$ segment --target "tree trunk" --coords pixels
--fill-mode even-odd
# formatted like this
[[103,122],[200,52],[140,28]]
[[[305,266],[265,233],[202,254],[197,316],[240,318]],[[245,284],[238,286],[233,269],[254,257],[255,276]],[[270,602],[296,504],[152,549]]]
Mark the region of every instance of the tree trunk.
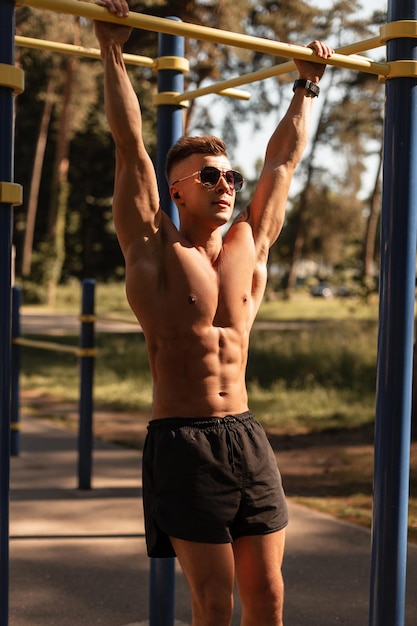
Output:
[[382,153],[382,145],[381,148],[378,167],[373,189],[369,201],[369,214],[367,222],[364,245],[363,258],[363,281],[368,290],[375,290],[374,280],[375,276],[375,252],[377,227],[380,210],[381,195],[380,192],[380,178],[383,158]]
[[289,299],[296,286],[297,276],[297,270],[298,264],[302,257],[305,239],[305,230],[307,218],[307,210],[308,204],[307,200],[311,177],[312,168],[309,166],[308,180],[300,196],[300,200],[298,210],[299,211],[297,220],[296,229],[292,253],[290,267],[287,280],[285,292],[285,297]]
[[31,180],[28,201],[26,226],[22,257],[22,276],[30,276],[34,236],[39,193],[41,179],[49,125],[53,107],[53,100],[52,96],[55,90],[56,82],[54,78],[50,78],[48,82],[44,107],[41,120],[36,148]]
[[73,57],[67,59],[67,70],[59,128],[59,133],[55,157],[54,178],[52,182],[48,224],[48,237],[51,241],[51,254],[52,258],[51,271],[48,282],[48,305],[53,307],[56,300],[56,288],[60,279],[65,258],[65,227],[67,203],[69,194],[68,181],[70,137],[71,102],[75,72],[78,66],[79,60]]

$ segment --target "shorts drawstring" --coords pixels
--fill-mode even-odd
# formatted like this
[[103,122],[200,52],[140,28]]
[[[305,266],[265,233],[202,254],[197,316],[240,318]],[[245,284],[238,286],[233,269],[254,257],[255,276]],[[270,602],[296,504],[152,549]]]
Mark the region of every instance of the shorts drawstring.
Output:
[[[235,426],[238,421],[235,417],[231,416],[227,416],[219,420],[219,424],[223,424],[225,428],[226,436],[226,443],[229,463],[231,467],[233,473],[235,473],[235,455],[233,441],[241,448],[242,447],[238,439],[235,435]],[[234,436],[232,441],[232,432]]]
[[233,446],[229,425],[226,424],[226,442],[228,454],[229,463],[234,474],[235,470],[235,462]]

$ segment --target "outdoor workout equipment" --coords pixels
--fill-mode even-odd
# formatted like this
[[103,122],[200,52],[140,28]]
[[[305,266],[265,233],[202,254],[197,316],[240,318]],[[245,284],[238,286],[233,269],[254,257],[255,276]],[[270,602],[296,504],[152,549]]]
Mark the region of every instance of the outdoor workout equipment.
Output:
[[[380,37],[342,48],[329,59],[315,61],[377,75],[386,82],[386,114],[385,118],[381,248],[379,341],[378,346],[375,448],[374,502],[369,626],[404,626],[411,407],[416,242],[417,180],[417,0],[388,0],[388,22],[381,28]],[[314,56],[312,49],[131,12],[128,18],[115,18],[105,8],[75,0],[26,0],[28,5],[110,22],[118,22],[138,28],[159,32],[162,64],[158,69],[158,159],[157,169],[162,205],[176,222],[175,208],[168,195],[161,168],[168,148],[182,133],[182,107],[190,98],[231,88],[295,69],[293,63],[284,63],[275,67],[218,83],[202,90],[184,94],[181,80],[184,69],[183,61],[167,61],[170,56],[182,56],[180,39],[184,36],[286,57],[304,59]],[[3,0],[0,4],[0,117],[3,128],[0,144],[0,348],[2,362],[0,368],[0,482],[0,626],[8,626],[8,540],[10,369],[10,297],[12,206],[21,200],[21,188],[12,182],[12,161],[13,95],[22,89],[23,77],[13,64],[14,6],[13,0]],[[152,587],[162,594],[161,611],[151,615],[151,626],[173,626],[173,562],[161,559],[165,564],[152,562]],[[380,64],[356,53],[386,45],[387,61]]]

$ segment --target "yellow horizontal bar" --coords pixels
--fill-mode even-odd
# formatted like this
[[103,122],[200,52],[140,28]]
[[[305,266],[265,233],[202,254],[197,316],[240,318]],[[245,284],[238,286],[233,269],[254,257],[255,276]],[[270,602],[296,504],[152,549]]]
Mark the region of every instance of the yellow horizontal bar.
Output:
[[24,73],[22,69],[12,65],[4,64],[0,63],[0,86],[7,87],[13,89],[15,94],[19,94],[23,92],[24,88]]
[[[102,316],[93,316],[95,321],[109,322],[130,324],[134,325],[138,327],[138,330],[140,330],[139,324],[138,324],[137,320],[132,320],[124,318],[118,318]],[[90,321],[92,320],[88,320],[86,321]],[[82,317],[79,318],[82,319]]]
[[[205,87],[183,93],[178,98],[182,100],[191,99],[201,96],[215,93],[219,93],[223,89],[231,89],[235,87],[267,79],[275,76],[284,74],[296,70],[295,62],[289,61],[259,70],[230,79],[224,80]],[[351,54],[377,48],[382,46],[379,37],[375,37],[367,40],[347,45],[337,49],[337,52],[344,54]]]
[[176,95],[176,103],[183,103],[189,100],[192,100],[205,95],[215,94],[243,100],[249,100],[251,96],[250,92],[233,88],[233,84],[244,84],[251,81],[242,81],[240,76],[235,79],[231,79],[217,83],[210,84],[210,85]]
[[22,337],[13,338],[13,344],[29,347],[53,351],[70,353],[80,357],[91,357],[96,356],[97,350],[93,348],[83,348],[65,345],[54,342],[27,339]]
[[0,182],[0,203],[10,204],[15,206],[17,205],[21,205],[23,200],[22,187],[21,185],[9,182]]
[[[15,44],[20,47],[24,47],[36,49],[41,49],[53,52],[63,53],[75,56],[97,59],[101,59],[100,50],[95,48],[90,48],[63,43],[15,35]],[[151,58],[143,56],[124,53],[123,57],[126,64],[154,68],[155,64],[154,60]]]
[[[27,37],[17,35],[15,38],[15,45],[22,47],[47,50],[47,51],[67,54],[80,57],[98,59],[102,58],[99,49],[85,47]],[[126,64],[145,67],[149,67],[155,70],[164,69],[172,69],[187,72],[189,71],[189,61],[181,57],[160,57],[155,60],[151,58],[132,54],[124,53],[123,57]],[[250,93],[245,91],[231,90],[231,91],[224,89],[217,92],[221,95],[246,100],[250,98]],[[191,99],[192,98],[180,98],[176,101],[176,105],[182,101]]]
[[236,99],[245,100],[249,100],[251,96],[251,93],[245,90],[235,89],[229,88],[227,89],[222,89],[221,91],[215,92],[219,95],[225,96]]
[[13,343],[23,346],[31,347],[48,350],[62,352],[66,352],[74,354],[77,354],[79,349],[78,347],[70,346],[66,346],[58,343],[36,340],[32,340],[21,337],[13,339]]
[[399,21],[390,22],[386,24],[382,25],[380,29],[381,41],[385,43],[389,40],[396,38],[417,38],[417,21],[413,20],[397,20]]
[[10,430],[13,431],[21,431],[22,429],[22,424],[19,422],[11,422],[10,425]]
[[145,30],[160,32],[173,35],[181,35],[199,40],[212,41],[216,43],[254,50],[273,55],[310,60],[312,55],[317,62],[380,75],[386,75],[389,71],[389,65],[385,63],[377,63],[368,59],[350,58],[340,54],[335,54],[329,59],[322,59],[315,54],[312,49],[242,34],[223,31],[218,29],[171,20],[132,12],[125,18],[116,17],[103,7],[77,0],[23,0],[24,4],[40,9],[46,9],[80,16],[91,19],[117,23]]

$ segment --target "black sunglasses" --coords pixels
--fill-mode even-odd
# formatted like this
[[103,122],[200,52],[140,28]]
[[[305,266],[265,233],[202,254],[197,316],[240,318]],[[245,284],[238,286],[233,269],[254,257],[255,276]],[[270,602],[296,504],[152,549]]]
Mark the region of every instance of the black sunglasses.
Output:
[[175,180],[172,185],[185,180],[194,176],[199,176],[199,182],[208,189],[211,189],[215,187],[219,181],[222,175],[231,189],[237,192],[241,190],[244,182],[242,174],[234,170],[221,170],[213,166],[205,166],[200,170],[195,172],[183,178]]

